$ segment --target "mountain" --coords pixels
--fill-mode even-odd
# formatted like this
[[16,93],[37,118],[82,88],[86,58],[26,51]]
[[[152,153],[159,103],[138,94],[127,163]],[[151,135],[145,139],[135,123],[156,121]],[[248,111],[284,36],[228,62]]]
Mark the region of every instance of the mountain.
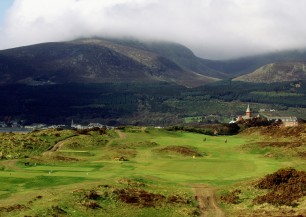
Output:
[[240,81],[258,83],[265,83],[280,82],[291,81],[306,80],[306,62],[276,62],[278,63],[274,63],[268,64],[259,68],[253,72],[242,76],[240,76],[232,80]]
[[[306,50],[299,50],[279,52],[231,60],[218,61],[199,58],[189,49],[181,44],[169,42],[152,42],[127,39],[86,38],[65,42],[45,43],[4,50],[0,51],[0,84],[9,84],[20,83],[34,85],[66,83],[92,83],[141,82],[157,82],[164,81],[190,87],[200,86],[220,80],[232,78],[237,78],[234,80],[259,82],[269,82],[295,80],[303,79],[303,73],[299,70],[291,73],[292,64],[301,64],[306,61]],[[273,71],[281,72],[282,76],[286,74],[283,80],[279,75],[272,76]],[[242,76],[251,73],[252,75]],[[300,66],[296,66],[298,70]]]
[[[143,82],[162,81],[171,82],[189,87],[194,87],[217,81],[220,76],[216,71],[217,76],[213,76],[213,70],[207,69],[208,73],[205,75],[205,67],[197,71],[192,69],[192,67],[184,67],[184,64],[177,64],[178,61],[174,61],[175,57],[169,59],[169,55],[164,55],[160,52],[162,45],[142,46],[132,46],[128,43],[122,43],[105,39],[93,38],[91,39],[81,39],[67,42],[45,43],[22,47],[0,51],[0,84],[22,83],[29,84],[68,83],[74,82],[81,83],[129,82]],[[174,50],[179,45],[171,45]],[[195,60],[196,57],[189,53]],[[178,53],[172,56],[180,56]]]
[[225,73],[229,76],[233,78],[242,75],[254,72],[256,70],[261,67],[271,63],[284,62],[306,62],[306,49],[302,49],[300,50],[290,50],[265,54],[258,55],[245,57],[231,60],[213,61],[215,60],[205,60],[205,65],[210,68]]
[[127,39],[123,40],[117,39],[108,39],[110,40],[123,45],[140,49],[145,50],[156,53],[159,55],[171,60],[184,69],[192,71],[203,75],[217,78],[222,79],[230,77],[227,73],[220,71],[216,70],[206,65],[211,61],[197,57],[191,50],[184,46],[180,44],[171,42],[146,42],[137,40]]

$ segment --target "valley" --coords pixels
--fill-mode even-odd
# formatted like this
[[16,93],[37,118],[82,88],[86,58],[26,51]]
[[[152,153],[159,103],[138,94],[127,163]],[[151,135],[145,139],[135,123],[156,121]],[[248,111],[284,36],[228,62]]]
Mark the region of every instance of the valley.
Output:
[[[0,133],[0,216],[8,217],[15,216],[75,216],[210,216],[249,217],[306,216],[305,201],[306,166],[305,157],[306,82],[304,78],[304,51],[290,51],[231,60],[217,61],[202,59],[194,55],[192,51],[182,45],[168,42],[144,42],[132,40],[87,38],[67,42],[45,43],[0,51],[0,125],[5,132]],[[294,127],[284,127],[286,119],[294,120]],[[243,121],[246,108],[253,118]],[[272,121],[269,117],[281,118],[283,124]],[[10,132],[15,127],[30,132]],[[74,126],[87,126],[93,122],[95,127],[78,128]]]
[[60,1],[42,0],[0,0],[0,217],[306,217],[306,29],[304,25],[306,1],[285,1],[199,0],[195,1],[177,0],[173,1],[151,0],[64,0]]
[[234,117],[242,113],[248,102],[258,112],[263,109],[277,111],[278,115],[295,116],[301,119],[306,119],[304,61],[306,55],[303,50],[296,51],[292,50],[247,57],[231,60],[210,60],[199,58],[188,48],[178,43],[157,41],[144,41],[133,39],[98,38],[93,37],[68,41],[37,44],[0,51],[0,121],[9,124],[7,120],[15,120],[18,124],[29,125],[34,123],[53,124],[70,124],[72,119],[84,125],[94,121],[109,126],[129,125],[160,126],[196,123],[228,123]]

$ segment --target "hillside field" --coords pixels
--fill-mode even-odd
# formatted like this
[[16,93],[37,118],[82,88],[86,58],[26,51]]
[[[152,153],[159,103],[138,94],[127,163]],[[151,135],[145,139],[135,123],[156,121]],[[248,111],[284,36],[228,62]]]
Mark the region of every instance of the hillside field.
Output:
[[[258,189],[255,184],[258,180],[283,168],[293,168],[299,171],[306,171],[306,163],[305,156],[306,150],[303,132],[296,137],[286,137],[276,136],[255,130],[233,136],[212,136],[178,131],[174,132],[163,129],[140,127],[123,127],[115,130],[81,132],[69,130],[57,130],[35,131],[27,134],[17,133],[0,133],[0,140],[0,184],[0,216],[71,216],[75,217],[86,216],[210,216],[262,216],[264,212],[266,216],[291,216],[306,215],[306,204],[305,195],[295,201],[295,205],[255,204],[254,199],[258,196],[265,194],[267,190]],[[213,209],[202,207],[200,198],[197,192],[201,190],[203,194],[205,188],[209,188],[214,193],[208,196],[215,197],[219,205]],[[226,199],[233,192],[239,192],[238,202],[228,203]],[[290,146],[274,145],[276,141],[280,144],[300,144]],[[217,214],[218,209],[223,211]]]

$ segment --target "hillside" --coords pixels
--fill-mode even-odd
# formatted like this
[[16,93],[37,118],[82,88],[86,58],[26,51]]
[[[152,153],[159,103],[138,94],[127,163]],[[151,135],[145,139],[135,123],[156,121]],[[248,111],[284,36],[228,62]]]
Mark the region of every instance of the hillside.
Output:
[[269,53],[252,56],[248,56],[240,58],[227,60],[212,60],[200,58],[195,55],[192,51],[183,45],[171,42],[147,42],[129,39],[122,40],[108,39],[117,43],[142,49],[157,53],[162,56],[167,58],[171,60],[183,68],[185,68],[203,75],[224,79],[237,76],[246,74],[252,72],[260,67],[270,63],[277,62],[301,62],[306,61],[306,49],[294,50],[280,51]]
[[222,72],[215,69],[207,66],[207,60],[198,57],[188,48],[180,44],[171,42],[143,42],[136,40],[122,40],[108,39],[110,40],[123,45],[128,46],[134,47],[156,53],[174,62],[181,67],[188,70],[207,76],[214,77],[221,79],[227,78],[230,76],[226,72]]
[[[261,77],[256,74],[264,74],[268,71],[280,71],[285,70],[284,72],[294,64],[298,64],[306,61],[306,50],[298,50],[278,52],[229,60],[211,60],[199,58],[189,49],[183,45],[171,42],[141,41],[134,39],[114,39],[92,38],[84,38],[65,42],[49,43],[45,43],[10,49],[0,51],[0,84],[22,83],[35,85],[44,84],[75,82],[80,83],[133,82],[149,82],[164,81],[174,83],[188,87],[194,87],[203,85],[224,79],[232,78],[250,73],[256,71],[255,77]],[[262,82],[264,80],[269,82],[299,80],[294,78],[302,74],[295,70],[293,74],[282,80],[269,75],[253,82]],[[272,68],[264,65],[275,63]],[[252,75],[250,80],[254,79]],[[245,80],[238,78],[237,80]]]
[[189,87],[197,86],[216,81],[218,79],[203,75],[182,67],[171,60],[152,51],[125,45],[107,40],[99,39],[81,39],[68,42],[46,43],[11,49],[0,51],[0,79],[2,84],[15,83],[35,84],[58,83],[69,83],[73,82],[82,83],[130,82],[144,82],[161,81],[172,82]]
[[278,63],[273,63],[265,65],[266,66],[261,67],[253,72],[252,73],[241,76],[238,77],[233,80],[237,81],[251,82],[258,83],[265,83],[280,82],[293,81],[306,80],[306,68],[305,62],[276,62]]
[[205,65],[218,71],[224,72],[228,74],[229,76],[234,77],[250,73],[263,66],[271,63],[284,62],[306,62],[306,49],[302,49],[300,50],[293,50],[281,51],[264,54],[259,55],[251,56],[235,59],[219,61],[209,60],[205,60]]

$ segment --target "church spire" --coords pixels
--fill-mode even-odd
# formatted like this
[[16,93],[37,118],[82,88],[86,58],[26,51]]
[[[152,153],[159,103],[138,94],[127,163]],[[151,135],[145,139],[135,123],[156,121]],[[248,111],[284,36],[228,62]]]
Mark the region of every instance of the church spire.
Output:
[[248,106],[246,110],[246,116],[250,118],[252,117],[252,114],[249,103]]
[[251,112],[250,107],[250,105],[248,104],[246,112]]

